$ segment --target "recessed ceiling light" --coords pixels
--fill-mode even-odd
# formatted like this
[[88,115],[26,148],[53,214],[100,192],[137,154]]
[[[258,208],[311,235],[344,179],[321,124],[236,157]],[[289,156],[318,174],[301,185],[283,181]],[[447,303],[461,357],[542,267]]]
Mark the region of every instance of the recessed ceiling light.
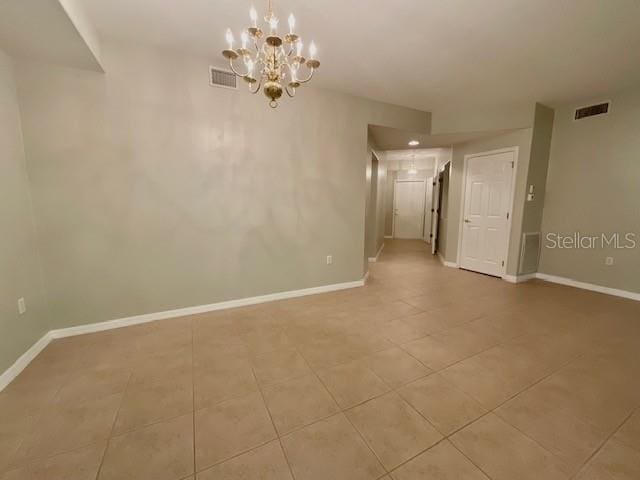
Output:
[[408,145],[411,146],[416,146],[420,144],[420,142],[416,140],[412,140],[408,142]]

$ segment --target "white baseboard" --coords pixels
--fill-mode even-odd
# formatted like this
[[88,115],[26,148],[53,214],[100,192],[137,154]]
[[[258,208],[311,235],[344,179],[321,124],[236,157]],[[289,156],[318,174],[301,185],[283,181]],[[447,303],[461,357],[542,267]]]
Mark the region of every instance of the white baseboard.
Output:
[[139,315],[90,324],[60,329],[52,330],[46,334],[23,354],[13,365],[0,375],[0,392],[19,375],[40,352],[54,339],[86,334],[167,319],[263,303],[359,287],[364,285],[369,274],[368,270],[364,277],[360,280],[282,292],[197,306]]
[[384,238],[387,239],[392,239],[395,238],[391,235],[385,235]]
[[445,266],[453,268],[459,268],[459,266],[457,263],[453,262],[446,261],[438,251],[437,255],[442,264]]
[[22,355],[4,372],[0,376],[0,392],[16,378],[31,362],[50,342],[52,338],[49,331],[33,345]]
[[537,278],[537,274],[535,273],[530,273],[532,274],[516,275],[503,275],[502,279],[510,283],[520,283],[528,281]]
[[541,273],[537,273],[535,278],[545,281],[597,292],[619,297],[640,301],[640,293],[607,287],[602,286],[579,281],[563,277]]
[[375,257],[370,257],[369,256],[368,261],[373,263],[378,261],[379,256],[380,256],[382,251],[384,248],[385,244],[383,243],[379,249]]

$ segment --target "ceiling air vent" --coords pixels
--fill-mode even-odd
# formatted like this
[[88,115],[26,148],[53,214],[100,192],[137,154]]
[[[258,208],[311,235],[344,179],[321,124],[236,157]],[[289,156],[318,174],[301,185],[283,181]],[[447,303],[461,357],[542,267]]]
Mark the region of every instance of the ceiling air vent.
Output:
[[210,85],[220,87],[232,89],[237,89],[237,77],[233,72],[212,67],[210,67]]
[[588,117],[605,114],[609,113],[610,102],[603,103],[579,108],[575,110],[574,120],[580,120]]

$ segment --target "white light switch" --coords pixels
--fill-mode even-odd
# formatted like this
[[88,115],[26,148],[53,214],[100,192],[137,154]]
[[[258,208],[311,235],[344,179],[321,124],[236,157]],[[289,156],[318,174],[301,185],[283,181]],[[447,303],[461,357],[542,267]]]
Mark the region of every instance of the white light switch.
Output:
[[605,260],[605,265],[610,266],[614,265],[614,258],[612,257],[606,257]]
[[326,258],[326,261],[327,265],[331,265],[333,262],[333,260],[332,255],[328,255]]
[[21,315],[25,313],[26,311],[26,303],[24,298],[22,297],[18,299],[18,311]]

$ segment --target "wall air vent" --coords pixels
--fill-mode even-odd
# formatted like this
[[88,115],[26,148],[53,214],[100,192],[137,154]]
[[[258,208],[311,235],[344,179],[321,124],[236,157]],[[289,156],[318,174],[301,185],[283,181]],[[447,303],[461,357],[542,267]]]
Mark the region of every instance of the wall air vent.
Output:
[[210,85],[213,86],[231,89],[237,89],[237,77],[233,72],[213,67],[210,67]]
[[579,108],[575,110],[574,116],[574,120],[580,120],[589,117],[606,114],[609,112],[610,106],[610,102],[603,103]]

